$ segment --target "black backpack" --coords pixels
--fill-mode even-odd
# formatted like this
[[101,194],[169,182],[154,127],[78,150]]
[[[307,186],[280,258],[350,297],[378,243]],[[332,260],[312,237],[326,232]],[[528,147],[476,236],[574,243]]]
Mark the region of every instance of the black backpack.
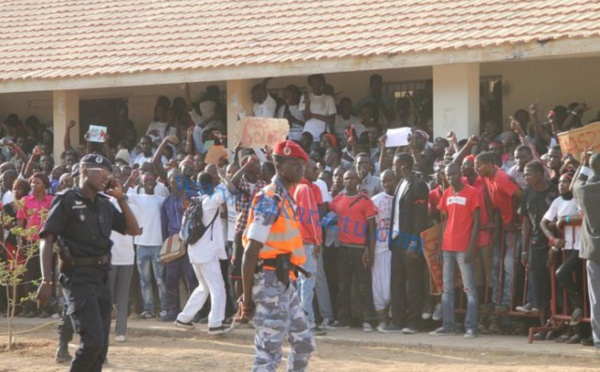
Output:
[[206,232],[213,224],[219,215],[219,209],[217,211],[209,224],[205,226],[202,222],[203,214],[202,201],[206,196],[190,199],[190,204],[184,213],[180,233],[181,242],[187,245],[196,243]]

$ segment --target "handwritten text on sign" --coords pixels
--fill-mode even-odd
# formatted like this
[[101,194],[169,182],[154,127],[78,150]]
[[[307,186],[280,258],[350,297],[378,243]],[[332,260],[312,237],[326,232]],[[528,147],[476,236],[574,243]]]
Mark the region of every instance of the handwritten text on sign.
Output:
[[252,117],[246,117],[241,122],[242,131],[241,132],[241,145],[246,148],[261,147],[268,145],[272,147],[275,142],[286,139],[289,129],[289,125],[287,119],[264,118]]
[[597,122],[584,127],[557,134],[562,153],[564,154],[569,153],[577,157],[584,151],[586,151],[591,147],[593,147],[595,152],[600,151],[600,122]]

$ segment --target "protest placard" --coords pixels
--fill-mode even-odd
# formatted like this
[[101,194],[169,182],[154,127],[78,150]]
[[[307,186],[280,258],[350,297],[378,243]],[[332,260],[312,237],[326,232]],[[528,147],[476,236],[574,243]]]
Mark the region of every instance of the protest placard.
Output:
[[107,131],[107,127],[106,126],[98,125],[90,125],[89,128],[87,139],[87,141],[92,142],[104,143],[106,138]]
[[285,140],[288,134],[289,126],[287,119],[264,118],[254,117],[247,117],[240,121],[240,141],[242,146],[248,148],[253,148],[257,147],[261,148],[266,145],[273,146],[274,143],[281,140]]
[[578,158],[581,153],[588,150],[591,146],[596,151],[600,150],[600,122],[594,122],[596,123],[589,124],[584,127],[557,134],[562,153],[565,154],[569,153]]
[[401,128],[396,128],[388,129],[386,133],[386,147],[395,147],[408,146],[409,142],[410,135],[413,129],[409,127],[403,127]]

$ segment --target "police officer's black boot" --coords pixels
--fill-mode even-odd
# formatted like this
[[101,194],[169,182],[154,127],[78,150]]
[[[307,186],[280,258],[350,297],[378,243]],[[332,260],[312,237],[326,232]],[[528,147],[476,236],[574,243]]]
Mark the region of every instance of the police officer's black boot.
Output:
[[71,361],[73,357],[69,354],[68,347],[68,342],[60,341],[57,348],[56,355],[56,359],[55,359],[57,363],[67,363]]

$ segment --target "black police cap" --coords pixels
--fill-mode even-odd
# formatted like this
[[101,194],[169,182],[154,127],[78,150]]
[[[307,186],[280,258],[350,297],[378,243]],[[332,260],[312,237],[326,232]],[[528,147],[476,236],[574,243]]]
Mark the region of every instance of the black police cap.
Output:
[[79,165],[79,169],[83,166],[92,167],[96,167],[105,169],[112,172],[112,165],[110,161],[105,157],[99,154],[88,154],[81,158]]

